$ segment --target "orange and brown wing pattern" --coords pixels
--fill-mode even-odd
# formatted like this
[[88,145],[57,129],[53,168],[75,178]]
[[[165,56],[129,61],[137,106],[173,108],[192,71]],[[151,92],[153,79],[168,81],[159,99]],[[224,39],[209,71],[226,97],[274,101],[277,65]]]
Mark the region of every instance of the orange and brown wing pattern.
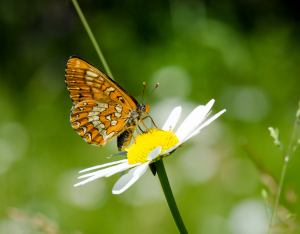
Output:
[[131,111],[128,107],[119,105],[114,101],[107,99],[102,99],[98,100],[88,100],[80,102],[72,108],[71,119],[71,123],[73,127],[78,133],[81,137],[85,139],[88,143],[95,145],[103,146],[108,140],[110,140],[124,131],[126,123],[126,116],[130,115]]
[[130,94],[97,68],[88,62],[82,59],[75,56],[71,56],[67,64],[65,76],[65,80],[70,93],[71,98],[74,104],[78,104],[80,102],[85,100],[89,100],[110,99],[116,101],[120,105],[127,106],[131,109],[137,109],[138,103],[135,98],[130,95]]

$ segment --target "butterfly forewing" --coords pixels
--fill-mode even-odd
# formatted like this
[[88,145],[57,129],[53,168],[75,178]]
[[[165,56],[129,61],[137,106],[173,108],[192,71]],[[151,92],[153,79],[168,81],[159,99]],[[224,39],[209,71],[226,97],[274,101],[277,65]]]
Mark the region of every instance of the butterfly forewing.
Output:
[[66,74],[66,83],[70,93],[71,98],[74,104],[71,113],[71,124],[81,137],[91,144],[102,146],[109,140],[123,132],[126,128],[126,121],[131,115],[132,111],[137,109],[138,103],[130,94],[107,76],[91,64],[77,57],[72,56],[67,63]]
[[70,93],[73,103],[76,104],[81,101],[86,100],[109,99],[116,101],[121,105],[126,105],[133,109],[137,109],[138,102],[125,90],[103,73],[94,66],[88,62],[81,59],[73,55],[69,60],[67,64],[66,71],[66,83]]

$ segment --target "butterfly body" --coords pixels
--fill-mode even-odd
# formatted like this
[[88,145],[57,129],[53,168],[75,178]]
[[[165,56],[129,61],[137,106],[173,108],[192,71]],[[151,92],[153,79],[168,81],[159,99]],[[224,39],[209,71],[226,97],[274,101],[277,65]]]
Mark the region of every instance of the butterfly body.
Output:
[[71,122],[72,126],[79,135],[90,144],[102,146],[108,141],[117,136],[117,144],[120,151],[127,147],[130,142],[134,128],[140,123],[142,115],[148,113],[149,109],[149,105],[140,104],[125,90],[115,82],[94,66],[88,62],[76,56],[71,56],[67,64],[66,71],[66,83],[70,93],[71,98],[74,104],[71,111]]

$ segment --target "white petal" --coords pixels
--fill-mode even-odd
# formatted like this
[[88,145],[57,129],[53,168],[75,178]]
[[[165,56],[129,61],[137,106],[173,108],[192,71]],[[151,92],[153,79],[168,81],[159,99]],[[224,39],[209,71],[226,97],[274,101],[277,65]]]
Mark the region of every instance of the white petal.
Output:
[[151,151],[147,157],[148,160],[151,161],[159,155],[161,151],[162,147],[160,146],[157,147],[153,150]]
[[196,130],[185,139],[181,142],[183,143],[187,141],[191,138],[195,136],[200,133],[200,130],[196,129],[198,130]]
[[200,130],[211,123],[212,122],[222,114],[227,111],[225,110],[227,109],[225,109],[221,111],[216,114],[202,124],[201,125],[198,129]]
[[127,155],[127,151],[121,151],[123,152],[119,152],[119,153],[108,156],[107,159],[109,159],[115,156],[123,155]]
[[103,176],[104,176],[109,173],[110,173],[121,166],[129,164],[125,162],[125,163],[118,165],[103,169],[95,171],[95,172],[90,173],[79,176],[78,179],[89,177],[91,177],[95,175],[98,175],[103,174]]
[[214,99],[211,100],[211,101],[207,103],[205,107],[201,106],[198,106],[186,119],[178,129],[175,134],[177,134],[176,135],[180,142],[181,141],[186,138],[190,134],[194,131],[195,131],[198,126],[204,121],[206,116],[214,103]]
[[97,174],[89,175],[85,175],[78,178],[82,178],[86,176],[90,176],[89,178],[78,183],[74,185],[74,187],[85,184],[96,179],[103,177],[107,174],[113,172],[114,170],[119,168],[120,167],[114,168],[116,167],[110,167],[112,168],[107,168],[103,170],[96,172],[95,173]]
[[105,167],[116,164],[122,163],[127,161],[127,159],[124,159],[120,160],[104,164],[100,165],[85,169],[79,172],[80,173],[81,173],[92,170]]
[[114,186],[112,192],[114,194],[119,194],[123,192],[127,189],[141,177],[146,171],[150,162],[150,161],[147,162],[135,168],[130,170],[129,173],[126,174],[121,177]]
[[169,116],[167,120],[162,128],[162,130],[167,131],[169,131],[171,128],[171,131],[173,131],[181,115],[182,110],[181,106],[177,106],[179,107],[175,107]]
[[[186,141],[198,134],[199,134],[200,130],[209,124],[217,118],[227,110],[224,109],[206,121],[193,131],[193,129],[191,129],[191,133],[186,135],[185,137],[182,135],[180,136],[177,135],[178,133],[176,131],[176,137],[177,136],[180,141],[176,145],[165,151],[160,154],[162,155],[166,154],[172,151],[178,147]],[[207,114],[211,108],[214,102],[214,100],[212,100],[205,106],[205,110],[202,110]],[[187,118],[187,119],[189,118],[191,114],[195,114],[197,110],[198,106]],[[186,127],[188,127],[187,124]],[[183,124],[180,126],[181,127]],[[181,131],[183,131],[182,129]],[[179,134],[180,135],[180,132]]]
[[183,140],[182,144],[183,143],[201,132],[199,131],[208,125],[212,122],[222,114],[227,111],[225,109],[221,111],[213,116],[198,127],[194,132],[190,134],[187,138],[183,139]]
[[133,174],[135,176],[141,177],[146,171],[148,167],[147,167],[150,163],[150,161],[149,161],[145,163],[144,163],[136,168],[138,169],[134,171]]
[[193,118],[194,120],[195,116],[197,116],[203,111],[204,107],[203,105],[199,105],[201,106],[196,107],[188,116],[182,123],[179,127],[176,132],[177,133],[180,135],[192,122],[193,124]]
[[112,172],[106,175],[105,177],[109,177],[119,172],[121,172],[127,170],[127,169],[135,167],[141,164],[142,163],[139,163],[135,164],[129,164],[126,166],[124,166],[124,167],[114,171],[115,172]]
[[[119,194],[123,192],[127,189],[140,178],[136,177],[138,176],[133,176],[133,172],[131,173],[129,172],[121,177],[114,186],[112,192],[114,194]],[[136,170],[136,168],[135,168],[130,171],[135,170]]]
[[115,171],[119,172],[119,168],[125,168],[129,165],[128,162],[125,162],[119,165],[114,166],[107,168],[103,169],[90,173],[77,177],[80,179],[81,178],[91,177],[95,175],[98,175],[103,174],[103,176],[107,176],[106,175],[111,173]]
[[[92,173],[88,174],[89,175],[84,175],[78,178],[82,178],[87,176],[91,176],[91,177],[74,185],[75,187],[81,185],[85,184],[92,181],[105,176],[109,174],[111,174],[115,172],[117,173],[124,170],[125,169],[129,167],[128,163],[123,163],[123,164],[108,168]],[[130,165],[130,167],[136,166],[134,165]],[[93,174],[92,176],[90,175]]]
[[182,143],[186,142],[188,140],[201,132],[199,131],[208,125],[212,122],[222,114],[227,111],[225,109],[221,111],[213,116],[202,124],[192,133],[186,138],[181,141],[183,141]]

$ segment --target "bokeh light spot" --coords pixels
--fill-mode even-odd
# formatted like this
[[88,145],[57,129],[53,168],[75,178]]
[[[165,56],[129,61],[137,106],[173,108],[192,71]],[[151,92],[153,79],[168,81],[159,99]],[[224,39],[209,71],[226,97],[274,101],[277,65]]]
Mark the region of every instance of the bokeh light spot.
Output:
[[15,221],[8,219],[2,219],[0,223],[0,234],[17,234],[32,233],[32,232],[31,228],[30,228],[25,225],[23,225]]
[[218,216],[208,216],[208,217],[204,219],[204,222],[200,222],[199,225],[198,230],[200,231],[197,233],[206,234],[228,234],[230,233],[227,221],[224,217]]
[[261,88],[253,87],[242,87],[237,86],[235,87],[229,87],[224,90],[221,95],[220,99],[223,103],[222,105],[226,106],[229,117],[250,123],[260,121],[266,117],[269,112],[270,108],[270,100],[268,96]]
[[9,168],[14,158],[13,159],[13,154],[11,146],[7,141],[0,139],[0,174],[2,174],[6,172]]
[[154,92],[156,96],[157,95],[163,98],[172,97],[185,97],[189,94],[191,90],[192,80],[190,76],[186,70],[179,66],[166,66],[156,71],[153,75],[151,79],[152,86],[157,83],[160,83],[159,90],[160,88],[159,92]]
[[221,172],[220,175],[222,184],[227,191],[234,194],[243,195],[251,194],[256,188],[258,184],[259,179],[257,170],[254,166],[248,159],[240,158],[232,158],[222,164]]
[[89,183],[84,186],[78,187],[73,187],[74,184],[78,182],[76,178],[79,176],[77,168],[76,170],[72,170],[68,171],[61,175],[58,182],[57,193],[61,200],[70,205],[73,205],[85,210],[94,210],[98,209],[103,206],[106,202],[109,191],[107,191],[106,180],[98,180],[94,183]]
[[211,178],[216,172],[218,169],[219,160],[220,156],[214,151],[210,149],[204,149],[198,146],[195,146],[187,150],[182,153],[181,157],[178,157],[178,164],[181,165],[182,174],[185,179],[185,182],[194,185],[196,185],[204,182]]
[[230,229],[233,234],[263,234],[267,232],[268,228],[268,221],[265,210],[264,205],[260,202],[253,199],[246,199],[236,204],[232,209],[229,218],[229,225]]
[[[5,139],[10,147],[13,154],[14,160],[17,160],[24,156],[27,151],[29,147],[29,137],[28,133],[24,127],[23,126],[23,125],[18,122],[5,122],[0,129],[0,132],[1,138]],[[17,147],[14,146],[17,145]]]

